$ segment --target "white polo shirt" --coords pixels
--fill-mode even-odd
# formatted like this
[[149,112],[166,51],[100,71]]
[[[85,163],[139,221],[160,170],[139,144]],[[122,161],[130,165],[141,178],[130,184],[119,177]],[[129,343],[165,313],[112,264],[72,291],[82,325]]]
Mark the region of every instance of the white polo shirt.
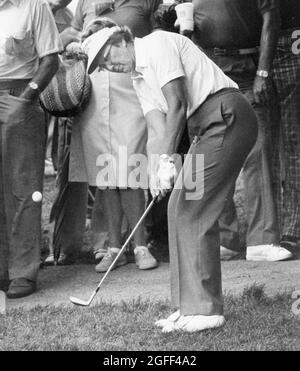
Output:
[[206,99],[210,95],[224,88],[238,88],[238,85],[225,75],[219,67],[213,62],[190,40],[186,37],[173,33],[162,31],[156,31],[151,34],[141,39],[135,38],[136,68],[136,73],[133,74],[133,83],[143,109],[144,115],[152,110],[157,109],[166,114],[168,110],[167,102],[162,91],[163,87],[172,80],[182,77],[184,78],[188,106],[187,113],[188,119]]
[[73,19],[73,13],[67,8],[63,8],[58,10],[57,10],[54,17],[55,18],[55,22],[58,29],[59,33],[63,32],[66,28],[70,27]]
[[47,0],[2,0],[0,3],[0,80],[15,79],[31,79],[37,71],[39,63],[39,59],[45,56],[62,51],[63,49],[54,19]]

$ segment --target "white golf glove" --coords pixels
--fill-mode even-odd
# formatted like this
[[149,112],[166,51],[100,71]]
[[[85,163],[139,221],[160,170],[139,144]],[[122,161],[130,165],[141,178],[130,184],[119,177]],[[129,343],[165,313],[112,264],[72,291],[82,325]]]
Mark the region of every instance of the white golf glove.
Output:
[[174,185],[174,182],[177,175],[176,166],[175,168],[174,160],[169,156],[164,154],[160,156],[157,173],[159,184],[159,188],[163,190],[171,190]]

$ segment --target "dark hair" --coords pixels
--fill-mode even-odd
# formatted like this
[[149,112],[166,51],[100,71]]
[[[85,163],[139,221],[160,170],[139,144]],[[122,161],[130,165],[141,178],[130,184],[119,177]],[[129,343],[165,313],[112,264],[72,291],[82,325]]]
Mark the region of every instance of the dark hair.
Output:
[[121,26],[119,31],[114,32],[112,36],[109,38],[107,43],[111,45],[117,46],[120,45],[124,40],[127,44],[129,43],[133,43],[134,38],[132,33],[130,29],[126,26]]
[[95,33],[105,28],[111,28],[118,25],[118,24],[109,18],[105,17],[98,17],[100,18],[96,18],[89,23],[85,28],[81,36],[81,41],[83,41],[90,36]]
[[166,9],[165,5],[160,5],[159,7],[154,13],[152,17],[152,26],[153,30],[158,29],[159,29],[170,32],[178,32],[175,27],[174,25],[177,18],[177,14],[176,13],[175,8],[178,2],[171,5]]

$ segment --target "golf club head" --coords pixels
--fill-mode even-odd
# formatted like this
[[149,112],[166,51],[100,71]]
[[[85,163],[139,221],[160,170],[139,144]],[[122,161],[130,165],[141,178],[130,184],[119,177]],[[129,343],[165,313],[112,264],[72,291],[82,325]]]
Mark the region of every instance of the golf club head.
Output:
[[90,303],[82,300],[74,297],[70,297],[70,301],[75,305],[84,307],[89,306]]
[[70,301],[75,305],[85,307],[90,306],[90,305],[94,299],[100,288],[103,282],[106,278],[109,273],[112,269],[117,260],[122,253],[125,249],[128,244],[138,228],[145,218],[154,204],[157,199],[157,197],[155,197],[151,202],[140,219],[131,233],[128,237],[126,241],[123,245],[115,259],[103,277],[89,300],[90,301],[84,301],[80,299],[74,297],[70,297]]

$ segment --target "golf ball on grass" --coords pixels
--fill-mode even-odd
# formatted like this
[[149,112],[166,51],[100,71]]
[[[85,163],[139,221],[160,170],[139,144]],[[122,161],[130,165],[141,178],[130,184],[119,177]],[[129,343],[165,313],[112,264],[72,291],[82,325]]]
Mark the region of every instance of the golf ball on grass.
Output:
[[36,191],[36,193],[35,191],[32,195],[32,200],[37,203],[41,202],[43,197],[41,193],[41,192]]

